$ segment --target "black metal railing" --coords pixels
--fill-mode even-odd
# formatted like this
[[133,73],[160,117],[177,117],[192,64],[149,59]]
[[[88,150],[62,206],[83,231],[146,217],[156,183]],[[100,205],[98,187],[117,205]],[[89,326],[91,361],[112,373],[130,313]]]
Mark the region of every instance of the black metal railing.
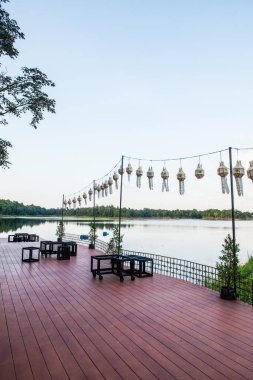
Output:
[[[200,286],[207,287],[215,291],[219,291],[223,281],[219,278],[217,269],[214,267],[197,263],[182,259],[175,258],[148,253],[123,249],[122,248],[121,253],[126,256],[135,255],[147,257],[153,259],[153,272],[190,282]],[[237,299],[253,306],[253,279],[240,276],[238,276],[236,281],[237,287]],[[78,235],[70,234],[66,234],[64,238],[66,240],[73,240],[80,244],[88,245],[89,241],[81,240]],[[96,239],[96,248],[106,254],[108,244],[100,239]]]

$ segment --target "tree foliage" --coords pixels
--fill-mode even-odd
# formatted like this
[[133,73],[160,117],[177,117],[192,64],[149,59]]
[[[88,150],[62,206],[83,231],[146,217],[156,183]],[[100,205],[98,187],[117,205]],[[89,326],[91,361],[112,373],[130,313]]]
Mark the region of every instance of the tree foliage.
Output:
[[[0,124],[4,125],[8,124],[7,117],[12,116],[18,117],[27,112],[31,114],[31,120],[30,125],[35,128],[44,117],[44,112],[55,113],[55,100],[49,98],[46,92],[43,91],[44,87],[53,87],[54,83],[41,71],[37,68],[21,67],[21,75],[11,77],[3,68],[0,62]],[[10,0],[0,0],[0,57],[6,56],[12,59],[17,58],[19,53],[14,45],[17,39],[24,39],[25,37],[21,31],[16,21],[11,19],[8,12],[2,8],[2,4]],[[12,146],[10,142],[0,138],[0,167],[5,168],[9,167],[10,163],[8,160],[8,149]]]
[[239,244],[235,243],[235,246],[233,240],[230,234],[228,234],[224,241],[223,248],[221,252],[222,254],[219,258],[220,262],[216,264],[216,267],[218,271],[218,274],[225,286],[230,287],[231,287],[235,275],[237,279],[239,265],[239,261],[237,253],[240,251],[239,246]]
[[106,253],[108,254],[112,254],[119,253],[122,248],[123,235],[120,235],[119,230],[119,226],[117,225],[115,225],[113,229],[113,235],[108,244]]

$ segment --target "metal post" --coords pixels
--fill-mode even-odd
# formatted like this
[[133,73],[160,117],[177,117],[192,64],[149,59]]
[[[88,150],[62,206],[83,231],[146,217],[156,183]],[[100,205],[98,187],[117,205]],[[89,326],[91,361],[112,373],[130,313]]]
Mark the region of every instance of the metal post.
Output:
[[95,211],[95,180],[93,180],[93,218],[94,234],[94,249],[95,247],[95,239],[96,241],[95,237],[96,231],[95,227],[96,227]]
[[236,244],[235,225],[235,217],[234,198],[234,192],[233,179],[232,160],[232,147],[229,147],[229,160],[230,174],[230,178],[231,196],[231,202],[232,220],[232,232],[233,244],[234,262],[234,283],[235,295],[236,293],[236,275],[235,266]]
[[121,229],[121,219],[122,203],[122,196],[123,180],[123,167],[124,157],[122,154],[121,164],[122,172],[121,176],[120,189],[120,199],[119,216],[119,227],[118,231],[119,233],[118,240],[118,254],[120,254],[120,245]]
[[62,222],[63,224],[64,210],[64,195],[63,193],[62,204],[62,212],[61,219],[62,217]]

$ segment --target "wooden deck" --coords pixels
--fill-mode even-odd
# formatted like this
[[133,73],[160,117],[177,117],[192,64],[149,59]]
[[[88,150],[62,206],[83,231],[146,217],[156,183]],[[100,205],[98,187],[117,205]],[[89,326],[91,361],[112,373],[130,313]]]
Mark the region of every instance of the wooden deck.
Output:
[[136,278],[135,282],[126,277],[122,284],[115,275],[105,275],[103,280],[93,279],[90,269],[90,250],[79,245],[77,257],[71,257],[70,261],[57,261],[55,257],[42,257],[39,263],[21,263],[21,247],[27,245],[38,245],[38,243],[9,243],[4,239],[0,239],[0,379],[39,379],[74,379],[106,379],[110,380],[119,379],[199,379],[253,379],[253,308],[243,303],[221,300],[216,292],[161,275],[155,275],[151,278]]

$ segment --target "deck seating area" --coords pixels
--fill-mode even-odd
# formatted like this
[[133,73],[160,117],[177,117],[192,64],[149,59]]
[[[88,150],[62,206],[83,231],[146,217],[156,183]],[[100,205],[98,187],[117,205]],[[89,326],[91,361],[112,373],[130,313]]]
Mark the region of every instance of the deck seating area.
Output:
[[[101,280],[92,276],[90,264],[92,256],[101,252],[78,245],[77,255],[68,260],[58,261],[56,255],[42,255],[39,262],[21,262],[22,248],[30,245],[27,241],[9,244],[7,239],[0,239],[0,380],[20,379],[24,380],[37,379],[77,380],[82,379],[125,379],[129,380],[142,379],[196,379],[200,380],[213,379],[253,380],[253,307],[237,301],[227,301],[220,299],[218,293],[183,281],[156,274],[150,277],[131,279],[127,276],[122,283],[112,274],[107,275]],[[34,246],[41,244],[37,241]]]

